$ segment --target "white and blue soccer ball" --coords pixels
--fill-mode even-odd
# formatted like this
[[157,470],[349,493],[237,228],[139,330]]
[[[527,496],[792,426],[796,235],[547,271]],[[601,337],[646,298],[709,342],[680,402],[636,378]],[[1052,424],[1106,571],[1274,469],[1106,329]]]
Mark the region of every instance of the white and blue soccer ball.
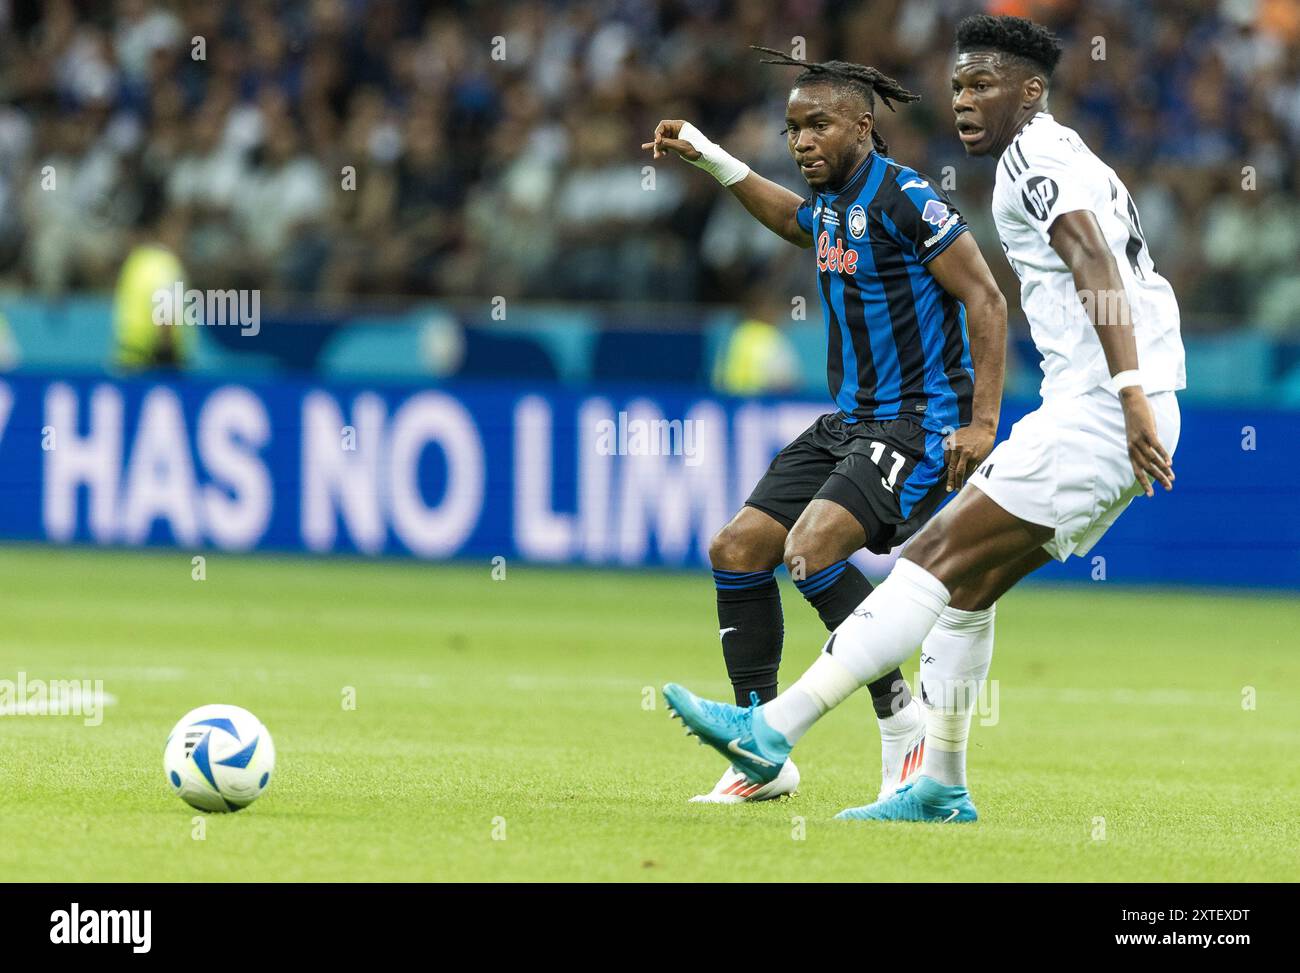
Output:
[[264,725],[251,713],[237,706],[211,703],[192,710],[179,721],[167,739],[164,751],[164,769],[168,782],[177,796],[196,809],[211,812],[233,812],[246,807],[259,797],[269,784],[274,770],[275,752],[271,736]]

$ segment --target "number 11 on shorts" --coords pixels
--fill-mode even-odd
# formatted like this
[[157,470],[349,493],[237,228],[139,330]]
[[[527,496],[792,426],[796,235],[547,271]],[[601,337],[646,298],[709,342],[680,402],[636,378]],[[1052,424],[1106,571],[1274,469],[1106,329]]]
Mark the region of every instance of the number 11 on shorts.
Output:
[[[887,478],[882,476],[881,481],[883,486],[892,493],[898,475],[906,459],[895,450],[890,450],[893,458],[893,465]],[[878,441],[873,441],[870,445],[872,462],[879,467],[887,445]]]

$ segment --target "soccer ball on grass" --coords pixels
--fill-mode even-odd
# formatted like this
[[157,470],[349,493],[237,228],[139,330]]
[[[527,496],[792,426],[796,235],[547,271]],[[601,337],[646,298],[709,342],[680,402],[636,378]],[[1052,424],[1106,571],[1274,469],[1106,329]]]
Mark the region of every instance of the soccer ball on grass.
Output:
[[233,812],[248,806],[261,795],[269,783],[275,765],[275,751],[270,733],[252,713],[234,705],[210,704],[193,709],[178,722],[167,739],[164,751],[164,769],[168,781],[177,795],[196,809],[212,812]]

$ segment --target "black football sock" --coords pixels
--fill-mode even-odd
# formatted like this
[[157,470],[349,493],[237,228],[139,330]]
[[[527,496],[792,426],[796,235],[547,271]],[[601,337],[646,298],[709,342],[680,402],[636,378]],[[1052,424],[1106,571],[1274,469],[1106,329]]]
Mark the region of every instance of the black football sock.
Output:
[[737,706],[749,706],[751,692],[757,693],[760,704],[776,698],[778,674],[783,644],[783,620],[779,589],[773,571],[739,572],[714,569],[719,629],[725,662],[734,691]]
[[[795,581],[796,586],[815,609],[828,630],[833,631],[856,609],[872,590],[872,585],[858,569],[846,560],[840,560],[822,569],[805,579]],[[899,712],[911,702],[910,691],[900,669],[896,669],[867,685],[877,717],[882,719]]]

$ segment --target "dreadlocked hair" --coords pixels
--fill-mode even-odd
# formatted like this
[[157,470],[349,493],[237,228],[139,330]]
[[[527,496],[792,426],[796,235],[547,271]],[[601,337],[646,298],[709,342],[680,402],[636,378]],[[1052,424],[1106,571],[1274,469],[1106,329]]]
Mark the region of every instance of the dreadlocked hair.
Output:
[[[876,96],[891,112],[896,110],[891,102],[910,103],[920,101],[920,96],[909,91],[896,81],[873,67],[837,60],[821,62],[807,62],[796,59],[782,51],[751,44],[751,49],[774,56],[762,59],[761,63],[803,68],[793,81],[795,86],[813,83],[824,83],[862,96],[870,111],[874,113]],[[888,155],[888,144],[874,124],[872,130],[873,148],[882,155]]]

